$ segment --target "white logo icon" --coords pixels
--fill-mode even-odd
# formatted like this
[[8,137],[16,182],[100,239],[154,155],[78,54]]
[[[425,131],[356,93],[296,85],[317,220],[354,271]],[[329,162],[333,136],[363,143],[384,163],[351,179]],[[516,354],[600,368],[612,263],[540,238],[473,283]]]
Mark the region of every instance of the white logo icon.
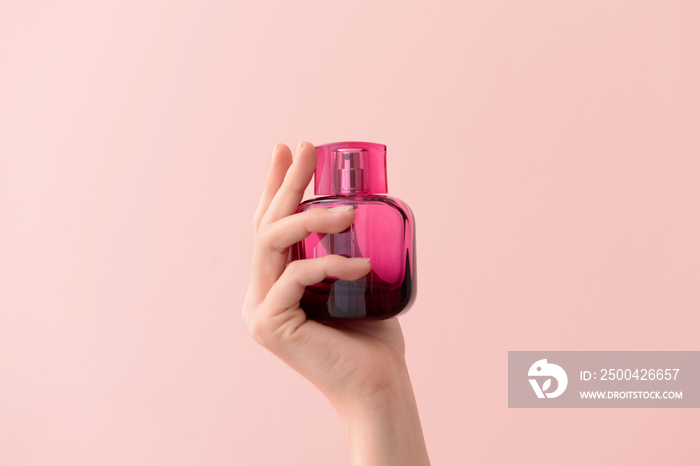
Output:
[[[532,378],[528,379],[538,398],[555,398],[561,395],[566,389],[568,382],[568,378],[566,372],[559,366],[555,364],[547,363],[547,359],[542,359],[535,362],[530,368],[528,372],[528,377],[548,377],[540,387],[536,379]],[[551,385],[552,378],[556,379],[557,385],[556,390],[551,392],[547,392]]]

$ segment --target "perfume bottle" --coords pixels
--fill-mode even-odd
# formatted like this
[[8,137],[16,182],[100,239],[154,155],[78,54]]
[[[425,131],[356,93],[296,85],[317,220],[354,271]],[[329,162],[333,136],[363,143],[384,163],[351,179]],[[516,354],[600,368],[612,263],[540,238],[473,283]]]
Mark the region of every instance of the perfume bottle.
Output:
[[297,209],[297,213],[318,207],[352,206],[355,212],[355,220],[347,230],[335,234],[313,233],[291,248],[291,260],[315,258],[331,254],[353,257],[370,258],[371,271],[359,280],[349,281],[328,277],[321,282],[307,287],[301,301],[301,307],[310,319],[385,319],[407,311],[415,301],[416,289],[415,225],[412,210],[403,201],[387,196],[386,157],[386,145],[376,143],[349,141],[316,146],[317,162],[314,177],[315,195],[322,196],[303,202]]

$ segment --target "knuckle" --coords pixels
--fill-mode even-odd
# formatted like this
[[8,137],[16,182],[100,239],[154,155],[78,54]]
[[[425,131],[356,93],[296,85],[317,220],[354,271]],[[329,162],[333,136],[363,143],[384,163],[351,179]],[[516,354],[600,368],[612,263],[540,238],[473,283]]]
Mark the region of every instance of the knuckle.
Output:
[[285,272],[291,275],[297,275],[302,270],[304,263],[303,265],[303,260],[297,260],[289,263],[286,268]]
[[255,242],[258,247],[269,248],[271,245],[273,240],[272,235],[270,228],[265,227],[261,227],[258,231],[255,238]]
[[323,260],[323,265],[326,267],[331,267],[339,265],[345,260],[345,258],[337,254],[330,254],[325,256],[321,259]]
[[255,246],[267,250],[273,250],[282,253],[286,251],[286,247],[280,244],[282,243],[281,234],[281,229],[279,225],[270,225],[262,226],[258,231],[255,237]]
[[243,318],[247,329],[253,340],[262,346],[266,346],[269,339],[270,333],[269,325],[267,325],[259,319],[253,318]]

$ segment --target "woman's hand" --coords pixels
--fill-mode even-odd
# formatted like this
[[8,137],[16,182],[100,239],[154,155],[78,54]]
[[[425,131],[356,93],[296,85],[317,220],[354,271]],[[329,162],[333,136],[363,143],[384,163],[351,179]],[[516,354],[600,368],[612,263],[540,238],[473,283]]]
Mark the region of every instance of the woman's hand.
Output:
[[335,255],[289,262],[289,247],[314,232],[325,233],[340,233],[352,224],[355,214],[352,208],[317,208],[299,213],[294,213],[313,174],[316,162],[316,152],[312,143],[300,142],[293,162],[290,149],[284,144],[276,144],[262,197],[253,220],[254,248],[250,272],[250,282],[243,309],[243,319],[254,340],[272,352],[319,388],[336,408],[345,424],[354,464],[410,465],[429,464],[404,355],[405,351],[403,336],[397,318],[378,321],[341,321],[324,324],[308,319],[299,304],[306,286],[318,283],[329,275],[346,280],[355,280],[367,274],[372,267],[368,259],[343,257]]

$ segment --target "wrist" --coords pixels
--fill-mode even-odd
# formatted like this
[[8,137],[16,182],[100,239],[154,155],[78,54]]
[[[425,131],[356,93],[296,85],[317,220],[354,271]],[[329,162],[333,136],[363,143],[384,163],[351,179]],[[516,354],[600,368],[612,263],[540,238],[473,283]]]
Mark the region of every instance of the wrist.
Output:
[[419,466],[430,465],[422,431],[416,402],[407,368],[405,363],[397,367],[396,373],[391,382],[349,402],[340,404],[336,406],[344,425],[350,449],[352,466],[391,465]]

